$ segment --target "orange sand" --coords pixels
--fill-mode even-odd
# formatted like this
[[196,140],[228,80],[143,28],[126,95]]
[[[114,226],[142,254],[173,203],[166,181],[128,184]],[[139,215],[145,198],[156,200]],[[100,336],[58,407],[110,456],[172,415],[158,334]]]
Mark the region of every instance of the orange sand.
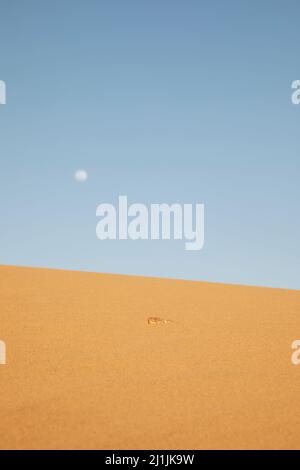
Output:
[[[121,276],[33,269],[2,267],[0,271],[0,340],[5,341],[7,349],[7,365],[0,365],[0,449],[195,449],[300,448],[300,367],[291,364],[291,343],[300,337],[300,291],[293,291]],[[167,322],[148,321],[149,316],[173,321]]]

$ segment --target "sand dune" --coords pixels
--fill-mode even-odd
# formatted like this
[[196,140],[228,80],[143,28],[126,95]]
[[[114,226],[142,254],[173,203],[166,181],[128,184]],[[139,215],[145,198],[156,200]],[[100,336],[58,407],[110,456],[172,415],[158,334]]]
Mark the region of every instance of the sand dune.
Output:
[[195,449],[300,448],[300,367],[291,364],[291,343],[300,337],[300,291],[293,291],[121,276],[34,269],[2,267],[0,271],[0,340],[6,343],[7,365],[0,365],[0,449]]

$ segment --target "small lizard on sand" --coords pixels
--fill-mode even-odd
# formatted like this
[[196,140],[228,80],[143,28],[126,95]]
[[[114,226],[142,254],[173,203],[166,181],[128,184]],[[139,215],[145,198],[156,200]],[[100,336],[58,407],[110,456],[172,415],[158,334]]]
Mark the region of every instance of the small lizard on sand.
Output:
[[158,317],[149,317],[147,321],[149,325],[161,325],[171,323],[175,323],[174,321],[160,318]]

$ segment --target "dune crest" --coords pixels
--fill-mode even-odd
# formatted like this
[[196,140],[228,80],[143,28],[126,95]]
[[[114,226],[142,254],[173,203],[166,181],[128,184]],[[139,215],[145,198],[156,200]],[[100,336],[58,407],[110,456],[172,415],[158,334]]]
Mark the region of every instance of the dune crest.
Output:
[[0,369],[0,449],[9,449],[288,449],[300,449],[300,367],[293,365],[291,344],[300,336],[300,291],[294,291],[125,276],[10,267],[0,267],[0,337],[9,349],[9,362]]

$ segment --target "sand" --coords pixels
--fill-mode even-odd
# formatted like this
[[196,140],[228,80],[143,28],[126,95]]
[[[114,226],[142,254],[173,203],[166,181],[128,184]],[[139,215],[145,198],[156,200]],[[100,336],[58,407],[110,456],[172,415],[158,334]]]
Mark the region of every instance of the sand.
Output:
[[300,367],[291,363],[291,343],[300,337],[300,291],[294,291],[125,276],[22,268],[0,267],[0,339],[6,343],[7,365],[0,365],[0,449],[300,449]]

